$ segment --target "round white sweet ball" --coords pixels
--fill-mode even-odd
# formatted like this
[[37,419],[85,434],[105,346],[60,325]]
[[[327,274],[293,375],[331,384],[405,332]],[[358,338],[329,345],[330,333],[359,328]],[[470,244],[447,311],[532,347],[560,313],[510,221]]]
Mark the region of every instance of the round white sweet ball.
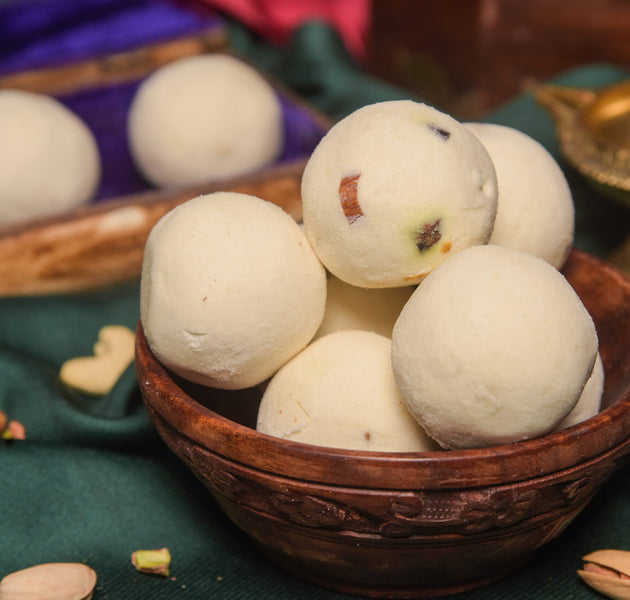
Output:
[[452,449],[482,447],[530,438],[550,431],[573,409],[592,370],[598,349],[598,339],[593,321],[576,293],[561,273],[542,259],[517,250],[489,245],[470,248],[452,257],[434,270],[416,290],[403,309],[393,331],[392,358],[394,372],[407,406],[431,436],[443,446]]
[[598,352],[593,370],[588,380],[576,405],[573,409],[556,428],[556,430],[562,430],[584,421],[596,415],[600,411],[604,388],[605,378],[605,373],[602,359],[600,353]]
[[188,380],[217,388],[236,389],[254,386],[268,378],[310,341],[321,323],[325,307],[326,279],[325,271],[299,227],[291,217],[277,206],[253,196],[227,192],[217,192],[187,201],[166,214],[153,228],[146,243],[141,279],[141,319],[150,348],[163,364]]
[[322,323],[316,334],[315,339],[340,330],[360,330],[371,331],[391,339],[393,327],[404,305],[416,287],[410,286],[391,288],[362,288],[348,284],[329,273],[327,283],[327,292],[326,307]]
[[421,428],[404,405],[395,381],[390,361],[391,343],[389,339],[372,332],[346,330],[329,334],[312,343],[277,372],[267,387],[260,404],[257,422],[257,430],[276,437],[329,447],[364,450],[400,452],[435,450],[436,445]]
[[494,167],[487,152],[477,138],[455,119],[425,104],[404,100],[377,103],[360,108],[333,126],[320,142],[307,162],[302,181],[303,217],[306,234],[325,266],[335,275],[348,283],[363,287],[393,287],[416,284],[446,258],[471,245],[486,243],[491,235],[497,207],[497,188]]
[[239,59],[224,54],[209,54],[181,59],[158,69],[141,84],[132,102],[128,120],[128,134],[131,152],[138,168],[150,182],[161,187],[195,184],[238,176],[258,169],[273,161],[281,152],[283,141],[282,112],[279,99],[273,88],[259,72]]
[[93,134],[81,118],[58,101],[50,96],[17,90],[0,90],[0,223],[13,223],[25,220],[59,214],[89,202],[95,194],[101,177],[101,165],[99,151]]
[[529,136],[511,127],[487,123],[466,123],[466,127],[476,135],[485,147],[493,160],[497,174],[499,195],[498,200],[498,209],[493,232],[488,243],[509,247],[531,253],[544,259],[558,269],[565,263],[574,240],[575,210],[571,191],[563,172],[553,156],[538,142]]

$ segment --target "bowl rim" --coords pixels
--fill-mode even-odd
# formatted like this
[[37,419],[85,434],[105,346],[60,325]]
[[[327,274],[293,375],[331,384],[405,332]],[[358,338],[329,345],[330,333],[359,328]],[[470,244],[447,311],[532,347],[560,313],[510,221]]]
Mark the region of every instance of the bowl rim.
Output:
[[[173,429],[199,446],[228,459],[267,473],[315,483],[384,489],[435,489],[473,487],[511,483],[575,468],[580,464],[591,461],[629,441],[630,423],[630,391],[592,418],[564,430],[549,433],[539,437],[490,447],[475,449],[401,453],[331,448],[276,438],[231,420],[197,402],[178,385],[170,373],[156,358],[151,350],[139,319],[136,334],[136,370],[141,391],[145,404]],[[592,256],[613,273],[617,277],[620,272],[614,267]],[[591,256],[585,252],[573,250],[579,256]],[[630,280],[624,278],[626,284],[630,290]]]

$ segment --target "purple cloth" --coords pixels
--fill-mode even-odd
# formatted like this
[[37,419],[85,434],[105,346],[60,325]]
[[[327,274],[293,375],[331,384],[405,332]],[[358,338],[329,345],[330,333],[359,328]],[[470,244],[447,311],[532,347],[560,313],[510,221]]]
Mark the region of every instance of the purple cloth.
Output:
[[[210,14],[200,14],[177,3],[163,0],[21,0],[0,6],[0,76],[19,71],[52,66],[129,50],[149,44],[223,26],[220,18]],[[127,140],[127,112],[140,81],[82,91],[58,97],[61,102],[83,119],[95,135],[101,156],[102,178],[95,200],[100,200],[148,190],[152,187],[137,171],[132,160]],[[279,163],[309,156],[325,131],[306,109],[281,96],[285,137]]]
[[8,4],[0,5],[0,75],[22,70],[45,67],[125,51],[148,44],[222,26],[219,17],[209,14],[203,15],[166,0],[19,0]]

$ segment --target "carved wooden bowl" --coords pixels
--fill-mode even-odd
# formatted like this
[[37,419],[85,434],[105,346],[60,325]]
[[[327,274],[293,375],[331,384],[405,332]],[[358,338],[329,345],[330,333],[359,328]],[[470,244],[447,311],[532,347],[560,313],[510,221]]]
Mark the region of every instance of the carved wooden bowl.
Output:
[[605,480],[627,459],[630,442],[630,280],[611,265],[583,252],[573,251],[564,271],[595,320],[600,338],[600,350],[606,372],[604,408],[596,417],[566,430],[527,441],[477,450],[395,454],[331,449],[273,438],[253,430],[260,391],[228,392],[188,384],[167,371],[153,356],[138,325],[136,368],[145,404],[162,438],[206,486],[230,519],[261,545],[267,555],[288,570],[321,586],[372,597],[412,598],[442,595],[480,586],[504,576],[524,563],[536,550],[559,534],[591,499]]

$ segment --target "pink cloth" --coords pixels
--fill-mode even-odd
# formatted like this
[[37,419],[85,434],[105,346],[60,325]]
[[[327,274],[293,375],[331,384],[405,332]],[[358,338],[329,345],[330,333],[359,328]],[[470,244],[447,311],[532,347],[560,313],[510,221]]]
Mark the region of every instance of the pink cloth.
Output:
[[319,19],[325,21],[338,31],[349,51],[358,59],[365,58],[367,50],[367,38],[371,22],[371,0],[201,0],[204,4],[219,11],[223,12],[237,19],[254,31],[277,44],[283,44],[294,29],[307,20]]

